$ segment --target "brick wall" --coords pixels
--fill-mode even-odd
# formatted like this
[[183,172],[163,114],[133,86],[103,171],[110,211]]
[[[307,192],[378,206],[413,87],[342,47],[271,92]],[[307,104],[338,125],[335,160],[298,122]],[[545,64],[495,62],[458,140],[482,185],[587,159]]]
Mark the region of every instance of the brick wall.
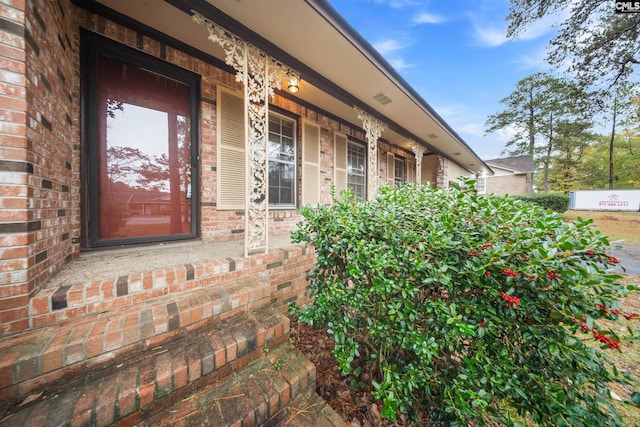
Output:
[[527,195],[526,180],[526,175],[510,175],[508,176],[499,176],[487,177],[486,182],[486,191],[488,194],[493,193],[497,195]]
[[69,2],[53,2],[45,0],[33,0],[27,11],[27,25],[31,32],[33,41],[27,60],[29,102],[27,108],[29,119],[26,137],[33,142],[34,162],[33,186],[34,190],[32,207],[35,220],[41,221],[41,229],[35,233],[34,251],[35,263],[31,274],[36,288],[40,287],[47,279],[65,263],[69,261],[78,248],[77,239],[80,234],[79,220],[80,216],[79,196],[73,188],[78,188],[80,164],[79,147],[79,117],[77,110],[79,103],[76,62],[77,54],[73,46],[71,33],[73,17],[68,8],[60,8]]
[[54,272],[71,259],[74,249],[74,239],[79,236],[79,198],[74,196],[73,187],[77,186],[78,156],[78,117],[73,108],[78,104],[74,51],[70,34],[72,19],[68,1],[53,2],[41,0],[23,2],[4,0],[0,2],[0,12],[2,40],[0,44],[2,99],[1,109],[3,138],[0,145],[2,152],[0,170],[0,269],[2,276],[0,283],[0,333],[7,333],[23,329],[28,326],[28,300]]
[[441,156],[436,156],[437,167],[436,168],[436,186],[440,188],[447,188],[449,181],[448,168],[449,160]]
[[422,162],[421,174],[421,178],[423,183],[428,181],[434,186],[437,180],[438,162],[438,155],[428,155],[423,157]]
[[[201,75],[201,167],[201,238],[206,241],[216,241],[243,238],[245,225],[244,212],[219,210],[216,208],[217,180],[217,160],[216,156],[217,120],[216,103],[218,84],[241,90],[241,86],[235,80],[235,73],[224,70],[172,48],[132,30],[81,9],[76,12],[78,26],[103,35],[130,47],[136,48]],[[298,116],[298,142],[302,137],[302,121],[309,121],[321,126],[321,204],[331,204],[330,190],[334,179],[334,163],[333,142],[335,132],[344,133],[364,142],[365,136],[358,124],[351,125],[337,120],[311,108],[297,103],[276,90],[276,95],[271,100],[271,104],[278,108]],[[296,210],[281,210],[272,209],[270,213],[270,221],[271,233],[278,234],[286,233],[292,230],[300,219]],[[298,168],[302,165],[301,150],[298,150]],[[381,143],[383,154],[391,148]],[[301,194],[301,182],[298,181],[298,199]],[[409,153],[402,153],[404,157],[409,157]],[[298,174],[299,181],[302,174]]]
[[[217,210],[216,96],[219,85],[240,89],[233,72],[223,65],[215,66],[136,31],[72,5],[70,0],[26,0],[0,0],[0,78],[1,150],[0,173],[0,334],[12,333],[29,327],[29,301],[57,271],[79,254],[83,235],[83,176],[84,164],[81,135],[80,83],[80,28],[85,29],[199,74],[201,78],[201,166],[200,231],[203,241],[217,241],[244,238],[244,212]],[[279,91],[272,101],[273,105],[298,116],[298,138],[300,142],[303,119],[318,124],[321,129],[321,204],[331,204],[330,188],[334,181],[333,154],[334,133],[341,132],[364,142],[365,137],[359,123],[349,124],[307,106],[300,105]],[[295,210],[270,210],[271,233],[286,233],[294,229],[300,218]],[[381,160],[386,160],[386,152],[393,148],[381,143]],[[386,177],[381,169],[378,173],[382,183]],[[402,152],[401,156],[411,158],[412,154]],[[303,292],[294,286],[295,293]]]
[[[217,180],[217,160],[216,156],[217,120],[216,99],[218,84],[241,90],[241,86],[236,82],[234,73],[224,70],[172,48],[132,30],[81,9],[77,9],[76,17],[78,26],[92,31],[126,45],[185,68],[201,75],[201,171],[201,238],[206,241],[216,241],[243,238],[245,225],[244,212],[219,210],[216,208]],[[334,179],[333,158],[333,138],[335,132],[343,133],[363,141],[365,137],[358,124],[350,125],[327,116],[307,106],[303,106],[284,96],[278,91],[270,103],[276,107],[298,116],[298,142],[302,137],[302,121],[312,122],[321,126],[321,204],[331,204],[330,189]],[[295,210],[275,210],[270,210],[270,224],[272,233],[279,234],[291,231],[300,219]],[[301,150],[298,150],[299,158],[297,167],[301,167]],[[298,181],[298,198],[301,193],[301,183]]]
[[27,277],[30,236],[29,230],[30,225],[29,198],[33,191],[28,184],[29,175],[34,171],[27,150],[30,144],[26,136],[27,119],[26,114],[27,95],[26,86],[26,52],[24,43],[25,25],[25,7],[19,5],[13,6],[7,1],[1,1],[0,5],[3,10],[2,17],[0,55],[2,66],[0,73],[1,95],[0,94],[1,129],[0,148],[2,152],[0,163],[0,318],[3,332],[25,327],[27,316],[24,300],[30,293]]

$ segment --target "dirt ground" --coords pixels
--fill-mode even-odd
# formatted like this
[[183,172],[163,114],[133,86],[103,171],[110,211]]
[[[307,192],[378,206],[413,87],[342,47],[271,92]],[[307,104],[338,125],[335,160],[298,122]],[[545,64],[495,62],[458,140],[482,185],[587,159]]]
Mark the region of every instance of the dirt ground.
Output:
[[[291,336],[295,346],[307,356],[316,365],[316,391],[345,421],[353,427],[376,427],[409,426],[408,420],[400,420],[397,424],[381,418],[382,403],[372,397],[372,387],[370,381],[364,381],[356,387],[350,387],[350,382],[354,379],[342,377],[335,359],[332,354],[333,342],[326,332],[326,328],[312,328],[305,324],[292,319],[291,326]],[[372,374],[366,371],[366,366],[361,366],[363,379],[370,379]],[[426,427],[430,425],[425,421],[422,425]]]
[[640,245],[640,212],[605,212],[583,211],[568,211],[562,214],[565,219],[574,220],[578,217],[585,219],[593,219],[593,224],[595,228],[608,237],[610,242],[617,242],[625,244]]

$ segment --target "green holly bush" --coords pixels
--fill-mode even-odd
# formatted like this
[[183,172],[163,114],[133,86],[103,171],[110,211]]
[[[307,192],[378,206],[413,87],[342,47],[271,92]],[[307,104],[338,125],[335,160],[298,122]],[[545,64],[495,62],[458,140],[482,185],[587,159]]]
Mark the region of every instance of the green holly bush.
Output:
[[619,261],[608,253],[609,241],[582,219],[568,223],[552,211],[508,197],[478,196],[471,181],[445,190],[408,185],[397,188],[382,187],[373,201],[363,201],[346,191],[330,206],[302,207],[303,220],[292,234],[293,241],[312,245],[318,258],[314,269],[308,274],[311,305],[293,309],[300,320],[313,326],[326,325],[335,343],[334,353],[342,373],[354,375],[355,360],[363,360],[375,368],[374,395],[384,403],[383,416],[394,421],[399,414],[428,416],[433,425],[522,425],[523,420],[541,425],[568,426],[622,425],[622,421],[611,403],[608,386],[611,381],[630,382],[607,359],[607,351],[625,351],[614,331],[599,329],[598,320],[637,316],[621,310],[617,300],[629,290],[616,282],[620,277],[607,270]]
[[515,196],[515,198],[530,203],[538,205],[546,209],[550,209],[558,213],[562,213],[568,210],[570,201],[570,197],[564,194],[542,193],[535,193],[525,196]]

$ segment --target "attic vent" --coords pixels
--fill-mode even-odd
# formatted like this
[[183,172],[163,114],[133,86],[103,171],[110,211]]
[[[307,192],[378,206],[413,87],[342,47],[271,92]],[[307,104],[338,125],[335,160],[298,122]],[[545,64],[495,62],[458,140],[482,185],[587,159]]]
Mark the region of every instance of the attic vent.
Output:
[[383,105],[384,105],[388,104],[392,102],[392,100],[382,93],[376,94],[373,98],[379,102]]
[[459,152],[454,152],[456,153],[452,153],[456,156],[458,156],[462,154]]
[[434,139],[438,137],[439,136],[433,133],[430,134],[428,134],[427,137],[431,139]]

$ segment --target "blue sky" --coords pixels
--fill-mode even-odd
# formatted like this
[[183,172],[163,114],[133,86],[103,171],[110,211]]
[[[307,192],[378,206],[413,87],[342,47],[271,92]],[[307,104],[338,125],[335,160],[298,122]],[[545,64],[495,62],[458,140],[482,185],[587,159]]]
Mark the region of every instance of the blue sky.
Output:
[[554,32],[554,21],[544,20],[529,29],[516,40],[506,40],[506,20],[510,3],[505,0],[328,0],[332,5],[367,41],[372,44],[403,77],[456,131],[484,160],[507,156],[501,154],[508,139],[508,130],[485,135],[484,124],[488,115],[504,110],[500,100],[508,96],[515,88],[518,81],[536,72],[552,71],[545,61],[548,43]]

